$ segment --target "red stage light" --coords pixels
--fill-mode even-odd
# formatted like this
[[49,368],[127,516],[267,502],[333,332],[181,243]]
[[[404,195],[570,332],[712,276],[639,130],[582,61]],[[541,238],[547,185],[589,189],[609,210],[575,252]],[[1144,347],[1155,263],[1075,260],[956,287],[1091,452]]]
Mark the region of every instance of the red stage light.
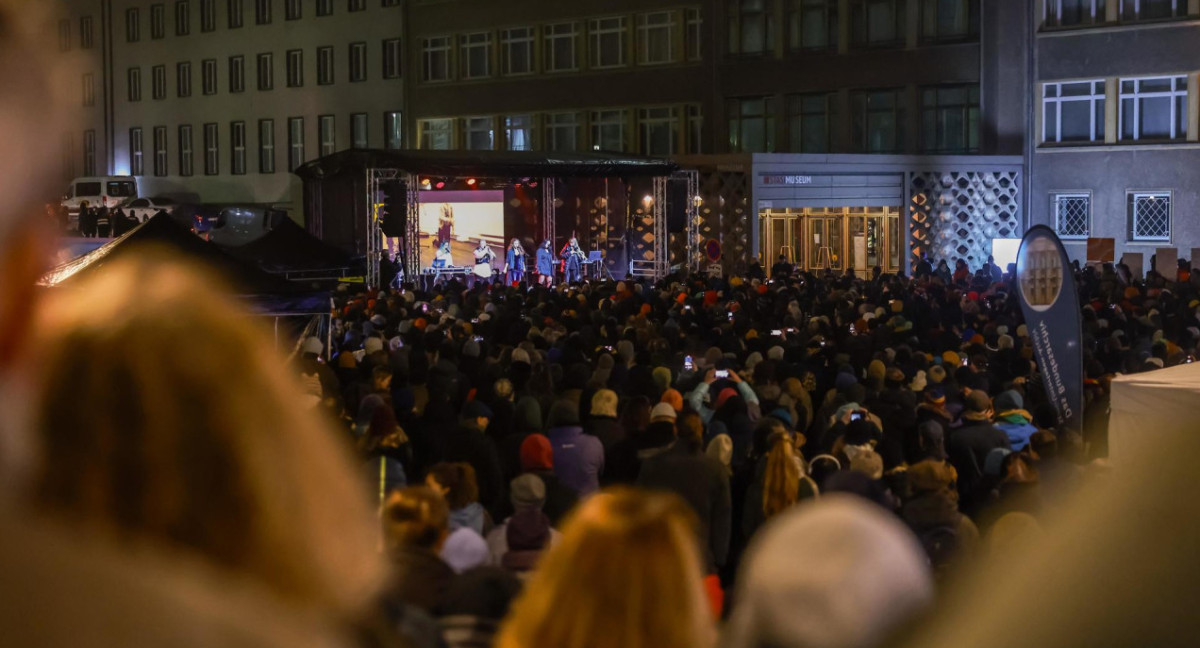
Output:
[[436,189],[443,189],[445,186],[445,182],[443,181],[438,181],[435,186]]
[[538,184],[536,181],[530,181],[529,183],[529,187],[534,188],[536,188]]
[[475,186],[477,181],[473,178],[469,178],[466,182],[468,186]]

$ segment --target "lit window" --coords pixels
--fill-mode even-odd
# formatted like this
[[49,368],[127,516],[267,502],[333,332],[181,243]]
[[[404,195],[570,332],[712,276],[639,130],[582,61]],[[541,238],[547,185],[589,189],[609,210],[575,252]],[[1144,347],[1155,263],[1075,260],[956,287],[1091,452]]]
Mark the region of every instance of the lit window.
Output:
[[453,119],[429,119],[420,121],[420,148],[431,150],[451,150],[454,146]]
[[385,114],[384,126],[385,130],[385,148],[390,149],[400,149],[402,144],[403,124],[400,111],[390,111]]
[[531,115],[514,115],[505,117],[505,134],[507,150],[520,151],[532,150],[532,141],[533,121]]

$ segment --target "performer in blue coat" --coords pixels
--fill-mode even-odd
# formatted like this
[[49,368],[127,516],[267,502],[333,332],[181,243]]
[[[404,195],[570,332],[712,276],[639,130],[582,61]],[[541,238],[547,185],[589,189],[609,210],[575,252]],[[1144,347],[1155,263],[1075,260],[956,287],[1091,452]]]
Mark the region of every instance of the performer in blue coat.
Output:
[[507,282],[511,285],[519,284],[523,280],[526,269],[526,254],[519,239],[513,238],[506,253],[506,262],[505,269],[507,273]]
[[542,245],[538,248],[536,256],[536,270],[539,276],[538,280],[539,284],[549,287],[553,285],[555,263],[550,240],[545,240]]
[[579,283],[582,279],[582,263],[587,258],[580,248],[576,238],[572,237],[560,253],[560,255],[564,261],[564,269],[565,281],[568,283]]

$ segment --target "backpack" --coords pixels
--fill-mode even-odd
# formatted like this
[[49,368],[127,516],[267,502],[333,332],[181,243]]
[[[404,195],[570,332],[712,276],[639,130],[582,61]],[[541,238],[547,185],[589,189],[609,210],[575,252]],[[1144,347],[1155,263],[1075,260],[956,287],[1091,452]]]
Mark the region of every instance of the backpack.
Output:
[[960,543],[959,533],[957,527],[946,525],[941,525],[924,529],[918,534],[918,538],[929,559],[935,575],[940,576],[959,549]]

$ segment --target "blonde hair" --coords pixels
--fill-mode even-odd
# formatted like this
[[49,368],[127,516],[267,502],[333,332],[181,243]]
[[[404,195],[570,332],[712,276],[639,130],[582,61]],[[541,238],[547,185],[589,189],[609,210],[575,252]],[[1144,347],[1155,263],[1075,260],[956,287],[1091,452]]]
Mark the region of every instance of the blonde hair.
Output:
[[235,301],[212,288],[212,282],[184,266],[158,262],[155,254],[112,262],[68,292],[60,288],[42,315],[40,402],[35,413],[43,451],[32,494],[45,509],[84,531],[139,541],[147,540],[197,553],[221,567],[257,578],[284,598],[339,614],[355,614],[375,596],[385,574],[377,548],[378,526],[348,452],[318,413],[302,409],[300,392],[265,332]]
[[[612,488],[589,498],[565,524],[561,541],[547,553],[502,626],[495,644],[499,648],[704,648],[714,645],[714,628],[702,585],[694,516],[680,498],[670,494],[652,494],[628,488]],[[613,569],[614,559],[620,562],[621,569]]]
[[770,450],[767,456],[763,484],[762,502],[764,519],[769,519],[793,505],[797,501],[801,472],[800,465],[795,456],[791,436],[785,432],[774,432],[769,441]]

